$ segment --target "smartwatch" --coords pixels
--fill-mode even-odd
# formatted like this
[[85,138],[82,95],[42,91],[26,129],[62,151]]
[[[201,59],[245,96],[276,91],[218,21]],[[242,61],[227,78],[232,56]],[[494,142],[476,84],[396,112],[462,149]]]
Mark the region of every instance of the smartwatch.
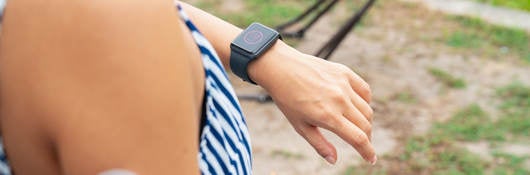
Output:
[[233,73],[235,74],[245,81],[255,84],[257,84],[249,78],[247,69],[250,62],[256,59],[270,48],[280,37],[281,40],[280,34],[276,31],[259,23],[253,23],[232,41],[230,46],[231,50],[230,59],[230,67]]

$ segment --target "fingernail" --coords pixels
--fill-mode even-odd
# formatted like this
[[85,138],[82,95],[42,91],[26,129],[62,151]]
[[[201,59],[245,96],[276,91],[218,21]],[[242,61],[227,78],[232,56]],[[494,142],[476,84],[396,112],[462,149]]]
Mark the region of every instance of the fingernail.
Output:
[[371,165],[375,165],[377,161],[377,157],[375,154],[374,156],[370,161]]
[[328,163],[333,164],[335,164],[336,160],[332,157],[334,156],[326,156],[325,159]]

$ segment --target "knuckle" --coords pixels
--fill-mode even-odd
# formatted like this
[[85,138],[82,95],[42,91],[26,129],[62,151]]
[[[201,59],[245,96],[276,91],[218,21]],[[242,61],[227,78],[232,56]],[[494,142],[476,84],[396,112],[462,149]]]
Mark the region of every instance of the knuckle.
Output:
[[369,106],[368,109],[368,114],[369,116],[373,116],[374,114],[374,109],[373,108]]
[[354,145],[355,146],[361,146],[366,144],[370,141],[369,140],[366,134],[362,133],[359,133],[355,134],[353,141]]
[[333,114],[328,114],[330,115],[325,116],[322,120],[325,124],[331,128],[337,127],[339,125],[339,121],[338,120]]
[[352,70],[347,66],[346,65],[337,63],[337,65],[340,71],[341,70],[345,72],[348,72]]
[[305,137],[305,134],[304,129],[303,129],[300,127],[294,127],[294,129],[296,132],[297,133],[302,136]]
[[368,108],[366,114],[366,116],[365,116],[368,121],[371,122],[372,122],[373,119],[374,111],[372,108]]
[[372,123],[373,120],[373,116],[371,115],[366,115],[365,117],[368,122],[371,123]]
[[372,92],[369,84],[367,83],[363,83],[360,89],[361,92],[359,92],[365,95],[371,96]]
[[372,132],[372,127],[370,123],[369,125],[364,128],[364,130],[367,136],[368,135]]
[[338,89],[334,89],[330,91],[330,99],[334,101],[335,102],[341,103],[341,104],[346,102],[345,97],[343,93],[340,89],[336,88]]
[[325,107],[321,107],[321,108],[316,110],[315,115],[316,119],[320,121],[324,120],[325,119],[330,115],[330,111],[326,109],[328,108]]
[[318,122],[322,124],[320,125],[330,128],[335,128],[340,125],[340,121],[339,120],[334,113],[328,110],[325,110],[328,112],[323,112],[323,116],[322,114],[318,119],[319,120]]
[[349,67],[345,66],[346,65],[339,64],[339,70],[341,70],[344,76],[351,76],[353,72],[352,71]]

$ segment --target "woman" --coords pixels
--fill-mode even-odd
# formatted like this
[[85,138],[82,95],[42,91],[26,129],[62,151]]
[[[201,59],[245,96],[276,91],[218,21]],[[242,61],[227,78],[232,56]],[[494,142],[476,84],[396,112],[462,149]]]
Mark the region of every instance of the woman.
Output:
[[[49,174],[64,174],[89,175],[121,169],[138,174],[251,174],[251,152],[247,129],[240,108],[223,68],[230,68],[230,44],[243,30],[183,2],[172,2],[168,0],[130,0],[126,1],[84,0],[61,1],[57,0],[10,0],[5,8],[0,46],[1,131],[9,165],[18,175]],[[308,141],[323,158],[333,164],[337,158],[336,149],[320,134],[319,127],[332,131],[354,147],[372,165],[377,159],[370,141],[372,113],[369,87],[360,77],[343,65],[329,62],[299,52],[278,40],[263,54],[247,65],[248,77],[267,90],[297,132]]]

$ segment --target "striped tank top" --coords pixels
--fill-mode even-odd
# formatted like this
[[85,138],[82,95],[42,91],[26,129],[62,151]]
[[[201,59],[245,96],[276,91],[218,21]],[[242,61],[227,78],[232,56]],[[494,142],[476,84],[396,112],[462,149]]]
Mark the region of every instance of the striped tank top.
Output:
[[[198,163],[201,174],[206,175],[237,174],[242,175],[252,174],[252,163],[250,139],[247,126],[238,101],[229,80],[225,70],[220,60],[213,47],[192,22],[177,1],[175,1],[176,8],[181,19],[185,23],[194,39],[197,46],[200,51],[205,73],[205,88],[199,140],[199,152],[197,156]],[[9,164],[0,138],[0,175],[11,175]],[[4,10],[6,0],[0,0],[0,23]]]

